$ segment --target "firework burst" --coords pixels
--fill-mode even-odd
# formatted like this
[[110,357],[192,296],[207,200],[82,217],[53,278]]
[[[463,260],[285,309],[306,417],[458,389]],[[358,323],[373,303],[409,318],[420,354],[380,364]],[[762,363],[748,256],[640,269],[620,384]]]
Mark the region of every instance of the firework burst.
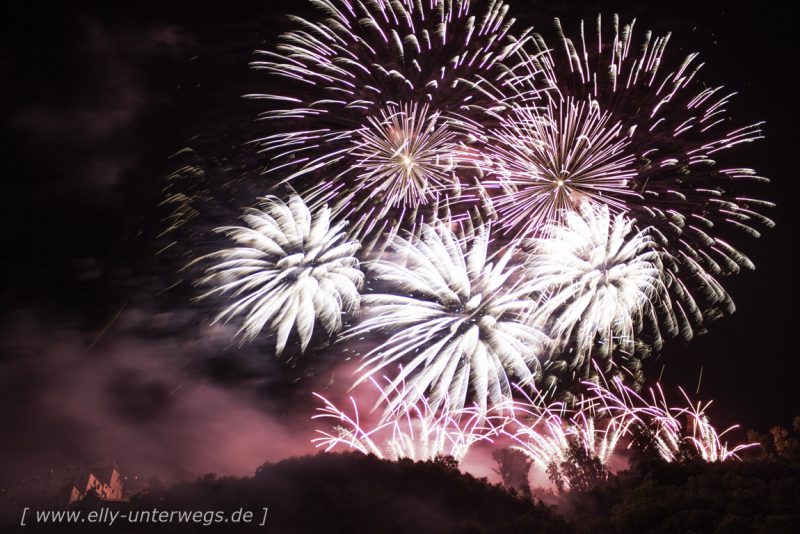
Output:
[[407,391],[408,398],[396,397],[394,402],[414,403],[424,393],[435,409],[446,399],[453,410],[461,409],[470,397],[485,412],[489,404],[497,405],[512,393],[509,375],[522,384],[530,384],[539,365],[537,357],[545,338],[537,329],[524,323],[520,314],[529,304],[527,287],[514,277],[518,268],[508,266],[515,253],[513,246],[502,253],[489,254],[490,228],[482,225],[460,237],[442,223],[435,225],[422,225],[420,236],[398,237],[390,249],[396,261],[377,260],[370,266],[376,280],[392,287],[399,294],[373,294],[364,296],[366,319],[352,330],[351,336],[377,331],[389,333],[389,338],[366,356],[363,366],[369,376],[391,364],[401,363],[403,368],[395,380],[395,385],[409,378],[414,387]]
[[658,253],[652,250],[655,243],[646,231],[634,231],[633,222],[622,214],[612,215],[607,207],[584,202],[579,211],[566,210],[562,223],[551,223],[541,237],[531,240],[532,250],[528,272],[531,280],[530,288],[540,296],[530,315],[530,320],[539,325],[556,340],[554,351],[571,350],[570,369],[591,369],[592,356],[610,358],[616,349],[631,355],[634,351],[636,337],[646,320],[652,327],[656,345],[660,345],[659,322],[666,324],[670,331],[675,330],[675,318],[664,291],[661,260]]
[[500,128],[492,133],[490,143],[494,148],[490,154],[489,177],[485,180],[486,188],[493,192],[492,200],[504,233],[513,236],[539,236],[543,228],[586,201],[609,205],[617,211],[624,211],[626,198],[633,194],[628,184],[636,175],[633,155],[625,150],[629,141],[622,131],[621,122],[613,122],[610,114],[601,112],[596,101],[578,101],[568,98],[560,107],[549,102],[543,110],[527,106],[513,108],[502,120]]
[[[436,122],[438,116],[429,114],[427,105],[420,107],[413,105],[403,107],[390,113],[383,111],[380,119],[371,118],[369,126],[363,129],[361,141],[353,153],[358,159],[356,166],[359,171],[359,179],[374,194],[381,195],[387,199],[389,206],[394,207],[406,205],[412,207],[433,201],[433,197],[436,193],[453,187],[454,153],[457,149],[453,134]],[[381,211],[379,217],[387,215]]]
[[[389,459],[462,458],[474,443],[502,434],[541,468],[564,479],[577,450],[606,473],[613,454],[635,428],[644,430],[663,459],[680,462],[689,451],[708,462],[736,458],[743,445],[729,449],[699,403],[677,408],[668,405],[659,386],[649,402],[615,378],[610,389],[602,375],[620,362],[629,374],[639,369],[642,355],[663,345],[662,334],[691,338],[698,324],[735,308],[718,279],[754,265],[727,240],[735,230],[754,236],[774,223],[760,212],[771,205],[742,193],[743,184],[767,180],[727,159],[735,146],[761,138],[761,124],[730,128],[726,109],[733,95],[699,82],[696,54],[670,66],[666,38],[647,33],[637,48],[632,27],[613,19],[610,36],[598,17],[595,36],[581,24],[579,38],[568,37],[557,20],[559,45],[551,49],[540,35],[511,35],[506,3],[491,0],[478,9],[468,0],[310,0],[322,16],[317,21],[293,17],[295,28],[252,64],[281,82],[275,91],[247,96],[267,102],[262,136],[255,140],[269,184],[252,183],[260,192],[296,191],[287,202],[271,196],[244,214],[244,225],[216,229],[237,245],[194,260],[206,268],[197,283],[210,288],[197,299],[225,296],[230,300],[215,321],[243,320],[237,335],[248,341],[265,331],[275,336],[279,356],[294,332],[304,353],[319,330],[345,339],[382,337],[363,357],[356,385],[370,380],[380,392],[384,411],[375,425],[364,424],[354,399],[351,414],[324,398],[315,419],[336,422],[333,431],[318,431],[317,446],[330,450],[341,445]],[[207,187],[202,166],[190,165],[174,173],[166,193],[168,235],[198,225],[205,208],[239,187]],[[550,404],[526,395],[565,369],[588,396]],[[356,255],[371,259],[369,294],[359,295],[365,280]],[[343,316],[360,308],[364,315],[343,333]],[[384,389],[373,378],[400,364]],[[578,374],[598,381],[577,383]]]
[[651,235],[662,254],[667,284],[687,338],[703,320],[734,311],[733,303],[717,278],[754,266],[748,258],[728,242],[739,231],[758,237],[761,229],[775,224],[760,212],[773,204],[749,197],[745,192],[751,182],[767,181],[751,169],[728,163],[732,148],[761,138],[761,123],[735,128],[730,127],[727,108],[733,94],[704,84],[697,78],[701,65],[694,54],[674,63],[666,52],[669,35],[658,37],[647,31],[640,47],[635,44],[634,24],[622,25],[616,15],[609,25],[598,17],[594,35],[582,22],[577,39],[569,36],[556,19],[559,46],[549,46],[541,35],[534,35],[526,49],[518,51],[518,62],[510,68],[520,95],[513,99],[522,110],[508,115],[502,127],[487,136],[486,159],[491,162],[492,201],[505,221],[505,231],[528,237],[536,236],[550,219],[578,206],[583,199],[609,208],[613,213],[626,213],[641,228],[652,228]]
[[330,226],[330,209],[324,208],[313,214],[299,196],[292,196],[287,204],[274,197],[263,198],[260,208],[248,209],[243,218],[247,227],[224,227],[217,230],[238,244],[237,248],[225,249],[199,258],[196,262],[214,261],[197,284],[214,286],[198,298],[202,299],[226,293],[235,300],[218,315],[215,321],[228,320],[235,316],[244,315],[245,319],[238,333],[246,340],[256,337],[265,327],[277,336],[277,353],[281,355],[293,328],[299,336],[301,351],[305,351],[311,339],[315,323],[319,322],[330,335],[342,330],[342,313],[355,311],[359,304],[359,290],[363,283],[363,275],[354,256],[359,247],[358,243],[346,240],[342,223]]
[[[261,51],[263,59],[252,64],[293,85],[291,95],[261,94],[249,96],[269,101],[274,107],[262,115],[269,124],[296,124],[296,129],[277,131],[257,140],[270,159],[268,172],[281,172],[281,179],[302,193],[312,206],[330,204],[335,221],[345,217],[354,224],[348,232],[369,250],[384,230],[395,233],[405,223],[410,223],[423,205],[428,213],[436,213],[441,201],[459,193],[452,177],[455,135],[467,140],[467,133],[449,126],[504,106],[505,96],[495,78],[505,70],[499,64],[514,53],[526,39],[509,34],[514,21],[506,18],[508,6],[495,0],[482,10],[475,9],[469,0],[313,0],[325,18],[318,21],[292,17],[299,28],[285,34],[275,52]],[[440,121],[439,114],[460,117],[458,121]]]
[[309,190],[309,194],[314,196],[318,193],[326,197],[336,190],[332,209],[337,215],[356,221],[350,234],[374,236],[388,243],[401,228],[413,228],[424,215],[439,212],[439,206],[447,206],[449,198],[460,195],[460,184],[455,172],[467,162],[460,157],[469,154],[457,141],[457,137],[441,118],[438,112],[432,112],[428,105],[409,104],[398,106],[390,105],[382,108],[379,115],[367,118],[367,125],[357,131],[351,147],[346,153],[351,165],[346,172]]

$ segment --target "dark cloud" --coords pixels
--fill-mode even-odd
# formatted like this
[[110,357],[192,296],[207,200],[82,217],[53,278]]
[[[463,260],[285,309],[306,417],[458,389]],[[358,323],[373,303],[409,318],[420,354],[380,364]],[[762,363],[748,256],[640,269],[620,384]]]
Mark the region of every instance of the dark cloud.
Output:
[[73,175],[57,182],[59,186],[96,192],[119,184],[124,174],[133,168],[141,154],[142,143],[138,136],[137,126],[142,117],[167,96],[153,91],[148,68],[155,59],[178,56],[190,43],[190,38],[174,26],[158,24],[154,27],[118,28],[87,16],[81,16],[74,22],[78,40],[68,51],[80,60],[68,77],[34,89],[35,99],[26,102],[22,95],[18,95],[21,104],[14,109],[9,121],[11,127],[34,142],[42,153],[61,160],[61,168]]
[[199,329],[195,339],[133,337],[126,334],[126,323],[139,322],[134,313],[119,318],[121,333],[110,332],[95,344],[96,333],[85,333],[73,328],[38,322],[29,315],[16,317],[4,331],[1,344],[4,358],[0,365],[0,424],[5,438],[0,442],[0,471],[6,479],[44,471],[69,461],[80,460],[91,462],[112,457],[132,475],[158,475],[169,480],[190,473],[249,474],[262,462],[312,450],[307,412],[287,413],[272,412],[253,384],[242,380],[234,387],[222,386],[191,367],[204,355],[222,351],[230,333],[224,329],[217,332]]

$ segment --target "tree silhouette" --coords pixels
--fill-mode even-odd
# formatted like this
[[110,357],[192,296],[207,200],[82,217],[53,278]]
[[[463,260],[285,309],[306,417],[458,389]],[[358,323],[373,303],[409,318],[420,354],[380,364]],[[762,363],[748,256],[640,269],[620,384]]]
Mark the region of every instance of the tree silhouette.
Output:
[[559,465],[559,477],[555,480],[551,479],[557,487],[561,488],[558,483],[560,479],[562,485],[565,480],[572,492],[587,492],[599,484],[606,481],[609,476],[609,472],[597,457],[589,453],[578,439],[572,438],[569,443],[569,447],[566,459]]
[[531,498],[531,490],[529,480],[529,472],[532,464],[532,460],[522,452],[516,449],[510,448],[504,448],[493,451],[492,456],[498,466],[492,470],[501,476],[503,486],[509,489],[520,493],[527,498]]

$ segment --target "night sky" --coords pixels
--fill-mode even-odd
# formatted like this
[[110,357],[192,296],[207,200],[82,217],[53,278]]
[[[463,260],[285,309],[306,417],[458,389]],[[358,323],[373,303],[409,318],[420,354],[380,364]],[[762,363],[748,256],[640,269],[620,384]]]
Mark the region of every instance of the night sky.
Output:
[[[264,90],[269,76],[248,69],[255,48],[270,49],[288,25],[286,13],[310,13],[303,1],[272,0],[202,3],[185,1],[64,3],[31,0],[5,5],[0,30],[0,131],[2,136],[0,338],[0,475],[13,478],[20,471],[79,458],[117,457],[133,471],[178,476],[184,471],[251,472],[260,462],[308,450],[309,389],[345,389],[349,374],[332,366],[341,358],[335,346],[324,353],[329,365],[316,370],[276,364],[266,341],[240,348],[230,341],[230,328],[208,328],[208,310],[190,304],[191,290],[181,280],[175,255],[156,253],[169,242],[158,237],[166,211],[158,208],[165,176],[176,169],[175,151],[191,145],[224,174],[244,174],[256,157],[245,144],[259,132],[254,120],[262,105],[240,96]],[[557,15],[569,28],[599,12],[637,18],[637,30],[673,31],[668,55],[701,52],[704,80],[738,92],[728,109],[741,126],[764,119],[766,140],[736,148],[736,160],[773,180],[758,195],[779,204],[770,214],[778,225],[759,240],[743,238],[736,242],[755,262],[758,270],[723,281],[739,308],[734,315],[709,324],[709,333],[688,343],[670,342],[659,359],[648,363],[650,376],[657,376],[665,364],[663,382],[694,390],[702,367],[701,398],[716,400],[711,414],[719,427],[734,423],[763,431],[800,414],[797,343],[797,218],[795,207],[799,135],[796,21],[780,3],[666,2],[548,2],[509,0],[519,29],[530,25],[552,36],[552,18]],[[227,216],[234,218],[247,200],[231,199]]]

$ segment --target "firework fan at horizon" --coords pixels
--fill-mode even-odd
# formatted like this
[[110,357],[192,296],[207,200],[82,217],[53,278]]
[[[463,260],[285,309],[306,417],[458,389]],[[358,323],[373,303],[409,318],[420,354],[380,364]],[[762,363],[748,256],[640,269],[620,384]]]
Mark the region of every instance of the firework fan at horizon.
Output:
[[711,404],[711,400],[703,406],[699,401],[694,405],[687,394],[681,387],[679,389],[687,403],[687,407],[670,407],[667,403],[660,385],[657,385],[661,398],[659,403],[654,402],[646,409],[653,421],[655,446],[661,458],[668,462],[680,461],[685,457],[695,455],[707,462],[719,462],[731,459],[740,459],[738,453],[742,450],[753,447],[759,444],[740,444],[731,448],[721,439],[730,431],[736,429],[739,425],[734,425],[719,433],[713,426],[705,412]]
[[660,324],[670,333],[675,333],[677,321],[662,280],[662,264],[659,253],[653,250],[655,243],[647,230],[635,230],[633,221],[622,214],[612,215],[608,207],[584,201],[578,211],[566,210],[562,221],[549,223],[540,237],[529,240],[530,253],[526,268],[530,288],[537,300],[530,310],[529,321],[548,333],[553,340],[552,351],[560,358],[570,358],[565,368],[586,375],[597,358],[602,358],[608,367],[613,364],[612,356],[616,353],[626,355],[629,362],[634,358],[637,337],[644,325],[648,324],[652,347],[659,348],[662,342]]
[[[727,241],[742,234],[758,237],[761,229],[775,224],[760,212],[772,203],[748,197],[749,184],[768,181],[730,159],[732,147],[762,138],[761,123],[741,127],[729,126],[727,106],[733,94],[720,87],[709,87],[699,82],[697,53],[674,62],[666,52],[669,36],[657,37],[648,32],[639,40],[632,24],[623,26],[615,15],[610,22],[598,17],[594,35],[582,22],[575,38],[556,19],[557,42],[549,43],[538,33],[516,54],[518,63],[510,68],[520,95],[512,100],[520,109],[506,117],[501,128],[490,131],[483,150],[488,174],[486,182],[504,233],[520,238],[535,237],[545,226],[540,223],[561,209],[574,209],[584,200],[607,206],[615,213],[627,213],[641,230],[652,226],[651,234],[662,254],[667,285],[680,314],[685,335],[705,320],[735,310],[731,298],[715,277],[754,267],[751,261]],[[535,93],[536,101],[525,97]]]
[[[350,219],[349,236],[360,240],[368,252],[385,231],[395,235],[401,227],[413,227],[419,210],[428,214],[428,220],[461,191],[451,175],[455,167],[469,168],[463,179],[469,182],[479,170],[473,167],[477,158],[469,154],[459,163],[455,140],[468,141],[472,132],[452,125],[468,123],[474,126],[503,104],[506,96],[497,78],[507,71],[498,65],[525,41],[525,33],[517,38],[509,33],[514,20],[506,17],[509,6],[496,0],[474,6],[470,0],[311,0],[322,17],[318,19],[291,18],[298,27],[283,35],[275,51],[259,51],[265,59],[253,62],[254,68],[265,70],[293,88],[276,95],[273,91],[248,96],[269,101],[272,107],[260,115],[270,132],[256,141],[268,159],[266,175],[275,182],[287,183],[302,194],[312,207],[330,204],[335,220]],[[419,181],[428,181],[427,187],[419,188]],[[367,187],[381,181],[380,188]]]
[[564,476],[565,465],[571,461],[570,452],[575,447],[580,448],[587,457],[595,461],[607,473],[613,456],[637,419],[633,412],[613,413],[606,404],[606,399],[602,396],[583,398],[571,408],[560,402],[548,402],[540,395],[532,397],[522,391],[523,400],[514,402],[512,413],[497,432],[511,439],[511,448],[518,450],[531,459],[536,467],[569,488],[569,477]]
[[519,267],[510,265],[516,251],[510,247],[501,252],[490,253],[490,227],[483,225],[457,233],[441,222],[434,225],[423,225],[418,236],[396,237],[389,251],[392,261],[381,260],[370,263],[370,270],[374,281],[391,290],[391,294],[367,294],[363,296],[363,320],[346,333],[347,338],[377,332],[389,337],[364,357],[362,381],[390,365],[402,364],[402,369],[394,379],[392,386],[408,381],[410,387],[392,399],[386,413],[391,413],[399,403],[414,404],[423,394],[435,410],[444,402],[457,411],[470,401],[484,413],[510,396],[512,383],[530,385],[539,369],[538,355],[547,341],[546,336],[532,326],[524,323],[521,313],[529,306],[528,290],[518,276]]
[[342,315],[356,310],[359,305],[359,292],[364,278],[355,255],[359,247],[359,243],[346,240],[342,223],[332,226],[330,210],[326,207],[312,213],[299,196],[292,196],[287,204],[275,197],[262,198],[260,207],[247,209],[243,217],[246,227],[224,227],[216,229],[238,244],[237,248],[225,249],[199,258],[190,264],[212,262],[196,285],[210,285],[211,289],[196,299],[204,299],[218,295],[227,295],[235,301],[216,316],[215,322],[243,315],[245,319],[237,334],[250,341],[265,328],[276,336],[276,353],[282,354],[292,330],[299,336],[301,353],[305,351],[311,340],[317,321],[330,336],[342,330]]
[[512,440],[512,448],[520,451],[530,458],[539,469],[568,487],[569,477],[564,475],[571,461],[571,450],[578,447],[607,472],[613,456],[622,447],[653,447],[665,462],[688,461],[697,458],[707,462],[720,462],[740,459],[737,453],[758,444],[741,444],[731,448],[721,438],[737,425],[719,433],[711,424],[705,412],[711,403],[693,404],[683,389],[679,387],[688,407],[669,407],[661,388],[657,385],[658,395],[651,389],[652,401],[647,401],[632,389],[624,384],[619,376],[613,378],[611,387],[600,372],[598,382],[582,382],[587,388],[585,395],[571,407],[561,402],[548,402],[540,393],[533,397],[522,391],[522,400],[513,402],[509,414],[495,432]]
[[639,444],[648,447],[653,447],[664,461],[671,462],[690,460],[696,457],[708,462],[720,462],[733,459],[739,460],[739,452],[759,445],[757,443],[739,444],[731,448],[722,439],[727,433],[739,427],[734,425],[719,433],[711,423],[706,413],[712,401],[703,404],[698,400],[695,404],[683,388],[678,388],[686,404],[685,408],[670,406],[660,384],[649,390],[651,400],[646,400],[617,377],[612,380],[612,387],[605,381],[597,383],[586,383],[591,394],[603,402],[609,412],[634,417],[640,425],[647,443]]
[[[432,460],[442,456],[451,456],[457,461],[461,460],[475,443],[491,439],[497,432],[495,426],[484,425],[485,417],[475,408],[450,409],[446,403],[439,409],[433,408],[423,396],[412,404],[405,404],[395,411],[397,417],[368,424],[363,422],[358,405],[353,396],[349,399],[353,409],[351,415],[337,407],[330,401],[318,393],[313,393],[325,406],[316,408],[319,414],[312,416],[312,420],[330,420],[337,421],[332,431],[316,429],[320,437],[312,439],[312,443],[328,452],[339,446],[345,446],[365,454],[372,454],[383,459],[397,460],[407,458],[416,461]],[[391,402],[388,396],[390,392],[400,397],[406,398],[406,384],[392,385],[390,379],[386,378],[388,386],[384,389],[371,377],[370,382],[375,387],[384,403]]]

